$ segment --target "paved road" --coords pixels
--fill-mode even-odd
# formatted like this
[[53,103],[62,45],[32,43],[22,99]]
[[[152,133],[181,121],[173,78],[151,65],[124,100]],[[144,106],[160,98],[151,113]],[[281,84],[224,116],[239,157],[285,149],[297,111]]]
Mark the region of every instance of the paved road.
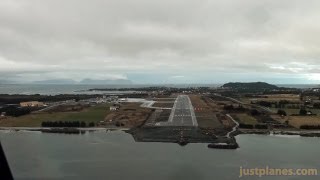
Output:
[[41,112],[50,110],[62,105],[66,105],[70,102],[61,102],[63,103],[58,103],[44,108],[37,111],[34,112]]
[[168,121],[167,125],[172,126],[198,126],[198,124],[195,116],[193,107],[189,98],[187,95],[179,95],[175,101]]
[[247,105],[255,108],[259,108],[267,112],[268,113],[275,113],[274,111],[266,107],[254,104],[246,103],[243,102],[233,98],[219,95],[220,94],[213,94],[216,96],[222,97],[230,100],[230,101],[244,105]]
[[239,123],[233,119],[231,115],[230,114],[226,114],[226,116],[230,118],[236,125],[233,127],[232,131],[228,132],[226,136],[226,137],[230,138],[230,134],[236,131],[239,126]]

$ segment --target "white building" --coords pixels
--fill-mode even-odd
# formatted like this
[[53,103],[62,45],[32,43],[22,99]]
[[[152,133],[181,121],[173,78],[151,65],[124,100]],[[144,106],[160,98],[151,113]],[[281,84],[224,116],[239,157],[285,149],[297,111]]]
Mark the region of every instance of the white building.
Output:
[[119,106],[115,105],[111,106],[110,107],[110,111],[115,111],[119,110]]
[[42,102],[36,101],[31,101],[27,102],[21,102],[20,105],[22,107],[40,107],[46,105]]

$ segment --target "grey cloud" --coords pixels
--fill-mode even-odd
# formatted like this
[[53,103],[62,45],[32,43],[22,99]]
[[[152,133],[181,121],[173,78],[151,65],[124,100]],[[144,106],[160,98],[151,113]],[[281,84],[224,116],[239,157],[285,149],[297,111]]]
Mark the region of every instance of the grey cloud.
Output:
[[[320,24],[316,21],[320,20],[319,1],[283,0],[279,1],[259,0],[219,0],[207,1],[185,0],[165,0],[161,1],[145,0],[93,0],[89,1],[81,0],[31,0],[27,1],[9,0],[1,0],[0,5],[0,71],[12,74],[36,74],[29,78],[34,78],[40,74],[45,78],[50,78],[55,75],[60,77],[85,78],[91,74],[96,77],[126,77],[127,73],[143,72],[168,73],[178,73],[183,75],[192,72],[210,72],[233,73],[291,73],[310,74],[313,78],[319,71],[320,39],[318,35],[320,31]],[[292,62],[300,62],[309,66],[299,69],[293,67]],[[275,68],[281,66],[290,67],[285,69]]]

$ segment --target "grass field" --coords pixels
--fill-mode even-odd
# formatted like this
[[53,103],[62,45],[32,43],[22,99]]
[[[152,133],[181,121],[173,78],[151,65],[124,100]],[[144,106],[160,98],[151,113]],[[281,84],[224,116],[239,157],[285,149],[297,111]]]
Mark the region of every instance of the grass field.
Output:
[[176,98],[172,97],[173,98],[167,97],[169,98],[154,98],[151,100],[158,101],[173,101],[174,102]]
[[105,117],[109,112],[109,104],[101,104],[96,106],[87,108],[81,111],[77,112],[64,112],[33,114],[17,117],[11,117],[1,120],[0,121],[0,126],[3,127],[40,127],[42,122],[45,121],[83,121],[87,123],[94,122],[96,123],[104,119]]
[[211,106],[205,101],[203,99],[200,95],[189,95],[191,101],[194,108],[195,113],[199,127],[208,128],[223,128],[223,126],[216,116],[216,112],[215,107]]
[[142,104],[138,103],[123,103],[118,111],[114,111],[108,114],[104,119],[106,122],[110,122],[109,126],[110,125],[113,126],[114,124],[118,122],[122,124],[121,126],[130,128],[133,127],[138,126],[143,124],[146,119],[147,121],[147,119],[151,113],[152,110],[148,108],[144,108],[140,106]]
[[162,111],[159,116],[156,120],[158,122],[167,122],[169,119],[169,115],[170,117],[171,110],[162,110]]
[[236,116],[236,119],[238,119],[239,123],[248,124],[253,124],[253,125],[258,123],[256,119],[253,117],[247,114],[243,113],[244,114],[236,114],[232,116]]
[[199,127],[204,128],[223,128],[223,126],[219,121],[215,115],[211,116],[196,116]]
[[[286,108],[281,109],[284,110],[287,114],[288,115],[299,114],[300,110],[301,109],[294,109]],[[312,111],[311,112],[315,114],[320,115],[320,109],[306,109],[308,110]],[[275,112],[276,112],[279,110],[276,108],[269,108]]]
[[290,116],[288,119],[290,125],[291,125],[297,128],[300,128],[301,125],[320,125],[320,116]]
[[207,112],[209,117],[210,115],[211,117],[212,112],[218,112],[219,110],[219,106],[214,103],[215,102],[206,97],[203,97],[199,95],[189,95],[191,101],[194,108],[196,115],[198,112],[202,113]]
[[172,108],[174,104],[174,102],[157,102],[152,105],[154,107],[171,108]]
[[277,102],[281,100],[286,100],[292,102],[300,102],[300,98],[299,95],[291,94],[276,94],[274,95],[264,95],[260,97],[254,97],[250,98],[246,97],[240,98],[241,101],[247,103],[249,103],[254,100],[261,101],[266,101],[273,102],[277,101]]
[[[299,114],[300,109],[292,109],[285,108],[281,109],[283,110],[288,114],[286,115]],[[277,108],[269,108],[274,112],[276,112],[280,109]]]

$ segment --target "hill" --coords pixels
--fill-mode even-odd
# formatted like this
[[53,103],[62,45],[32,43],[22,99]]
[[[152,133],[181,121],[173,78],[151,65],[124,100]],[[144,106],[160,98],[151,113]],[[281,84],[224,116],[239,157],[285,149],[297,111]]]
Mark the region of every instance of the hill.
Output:
[[278,87],[274,85],[269,84],[264,82],[251,82],[247,83],[235,82],[231,82],[223,85],[222,88],[227,88],[241,90],[249,89],[260,90],[267,90],[278,89]]

